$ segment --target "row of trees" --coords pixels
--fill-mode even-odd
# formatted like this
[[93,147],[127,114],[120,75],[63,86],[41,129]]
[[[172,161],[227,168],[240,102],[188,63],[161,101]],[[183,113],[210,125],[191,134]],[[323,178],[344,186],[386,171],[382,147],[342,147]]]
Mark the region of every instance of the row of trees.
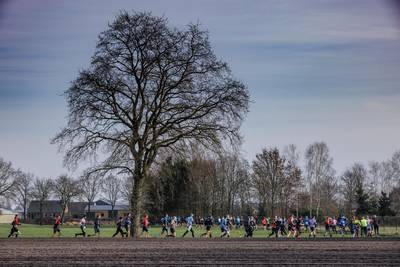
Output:
[[126,199],[125,189],[123,191],[123,178],[110,175],[102,178],[87,175],[78,179],[75,179],[66,175],[61,175],[55,179],[47,178],[36,178],[33,174],[24,172],[18,169],[14,169],[11,163],[0,158],[0,197],[3,203],[0,202],[0,206],[10,206],[15,203],[23,212],[23,219],[27,220],[27,210],[31,200],[35,200],[39,201],[39,209],[42,224],[43,218],[43,207],[44,201],[51,199],[56,199],[60,202],[61,208],[61,216],[64,220],[64,214],[69,203],[73,200],[80,200],[88,203],[88,211],[90,214],[90,207],[97,197],[103,198],[110,203],[113,210],[118,200],[125,196]]
[[[287,216],[292,213],[296,214],[321,217],[327,215],[375,214],[385,216],[400,214],[399,203],[400,180],[396,175],[397,162],[399,153],[396,152],[390,160],[380,163],[371,163],[366,167],[359,163],[354,164],[341,174],[337,175],[333,167],[333,160],[329,153],[328,146],[322,142],[316,142],[308,147],[304,154],[304,162],[300,163],[300,153],[294,144],[284,148],[282,154],[277,148],[263,149],[250,164],[236,153],[223,151],[212,155],[197,151],[189,157],[170,157],[162,161],[159,167],[152,171],[152,179],[147,189],[147,210],[156,215],[160,215],[164,212],[175,214],[187,214],[191,212],[201,216],[209,214],[220,216],[227,213],[233,214],[250,214]],[[377,164],[386,169],[379,173],[393,173],[391,177],[376,175],[375,168]]]
[[[199,148],[193,149],[184,157],[180,156],[160,158],[159,162],[150,172],[150,180],[145,189],[145,210],[154,216],[160,216],[164,213],[184,215],[192,212],[200,216],[211,214],[218,216],[226,214],[253,214],[273,216],[287,216],[292,213],[319,217],[327,215],[344,214],[349,216],[353,214],[377,214],[383,216],[400,215],[400,186],[398,172],[400,153],[396,152],[389,160],[381,162],[371,162],[367,167],[357,162],[338,176],[333,168],[333,160],[329,154],[328,146],[323,141],[309,145],[304,154],[304,163],[300,162],[300,153],[294,144],[284,148],[282,154],[277,148],[263,149],[250,164],[236,151],[219,151],[215,153],[207,153]],[[25,219],[29,202],[34,199],[39,201],[41,211],[44,200],[59,199],[63,212],[73,198],[93,203],[96,197],[103,197],[114,207],[119,200],[129,202],[132,194],[129,176],[119,175],[109,175],[102,178],[87,174],[77,180],[63,174],[55,179],[38,179],[32,174],[13,169],[11,163],[0,158],[0,194],[8,200],[12,200],[23,210]],[[64,212],[60,215],[64,218]]]

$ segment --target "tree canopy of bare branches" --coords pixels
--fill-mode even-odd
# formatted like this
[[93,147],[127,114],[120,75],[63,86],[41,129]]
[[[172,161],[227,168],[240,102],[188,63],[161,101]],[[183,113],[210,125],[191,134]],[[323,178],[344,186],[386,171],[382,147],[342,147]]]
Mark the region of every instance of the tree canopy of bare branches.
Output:
[[[305,157],[306,163],[306,178],[308,183],[310,194],[310,205],[309,209],[310,213],[310,217],[312,217],[312,212],[313,208],[317,209],[316,210],[316,215],[318,218],[321,203],[322,195],[322,185],[326,183],[326,179],[333,179],[335,176],[335,172],[332,165],[333,164],[333,160],[329,153],[329,149],[325,142],[315,142],[308,147],[306,151]],[[316,206],[314,207],[314,199],[316,202]]]
[[68,125],[52,140],[65,150],[65,163],[72,166],[80,160],[103,153],[105,160],[97,163],[93,170],[113,170],[118,169],[134,177],[134,186],[131,200],[136,236],[139,232],[144,184],[147,180],[149,169],[161,149],[174,149],[180,145],[195,141],[209,147],[220,145],[221,139],[239,139],[239,126],[248,110],[249,94],[244,84],[233,77],[226,63],[219,60],[214,54],[208,39],[208,33],[200,29],[199,25],[190,24],[183,30],[169,27],[166,18],[152,16],[148,13],[132,13],[122,12],[99,37],[96,49],[89,68],[82,71],[66,92],[69,110]]
[[80,194],[83,199],[88,202],[88,211],[87,211],[89,218],[91,215],[91,207],[96,197],[100,194],[102,187],[103,179],[98,177],[93,174],[89,174],[85,176],[80,180],[79,184],[81,188],[81,194]]
[[279,155],[279,150],[275,148],[276,149],[263,149],[261,153],[256,155],[256,158],[253,162],[253,179],[255,187],[258,192],[259,197],[261,206],[265,213],[267,204],[270,206],[271,217],[275,215],[276,202],[282,187],[285,174],[284,172],[285,168],[285,160]]
[[43,223],[43,207],[44,203],[50,196],[52,192],[53,186],[53,182],[51,179],[47,178],[43,179],[39,179],[37,178],[34,183],[33,192],[33,197],[37,200],[39,201],[40,224],[41,226]]
[[19,170],[16,173],[15,185],[12,192],[13,197],[18,204],[23,210],[23,218],[25,222],[27,218],[27,210],[29,203],[31,200],[33,196],[33,182],[34,178],[33,174],[27,173],[25,173]]
[[0,158],[0,196],[2,196],[11,189],[14,184],[14,176],[15,172],[12,166],[11,162],[7,162]]
[[69,203],[71,202],[72,198],[77,197],[82,193],[82,189],[77,181],[71,178],[66,175],[61,175],[55,180],[54,184],[53,189],[55,196],[59,199],[62,210],[61,211],[61,220],[63,223],[65,213]]
[[115,218],[114,209],[117,202],[120,198],[122,194],[121,188],[123,183],[121,178],[114,176],[110,175],[105,178],[104,179],[102,185],[102,190],[105,195],[106,200],[110,203],[111,207],[111,211],[112,215],[109,217],[111,217]]

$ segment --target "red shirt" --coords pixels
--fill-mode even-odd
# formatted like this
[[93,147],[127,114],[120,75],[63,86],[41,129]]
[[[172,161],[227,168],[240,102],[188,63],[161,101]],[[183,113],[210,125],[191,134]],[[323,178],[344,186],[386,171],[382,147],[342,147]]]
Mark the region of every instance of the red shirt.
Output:
[[58,216],[55,220],[55,225],[60,225],[61,223],[61,218],[59,217]]
[[148,227],[149,223],[148,217],[144,217],[143,221],[143,225],[146,227]]
[[20,221],[18,217],[17,218],[16,217],[12,223],[13,226],[18,225],[20,225]]

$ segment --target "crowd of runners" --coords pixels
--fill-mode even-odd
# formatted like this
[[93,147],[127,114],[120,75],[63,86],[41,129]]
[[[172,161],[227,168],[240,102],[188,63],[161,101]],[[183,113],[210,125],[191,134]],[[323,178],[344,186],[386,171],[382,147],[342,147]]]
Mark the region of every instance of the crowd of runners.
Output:
[[[192,214],[185,218],[174,216],[170,216],[167,214],[160,219],[161,230],[160,237],[177,237],[176,230],[177,226],[184,226],[186,229],[182,236],[183,238],[189,233],[193,238],[196,237],[194,226],[197,226],[195,231],[200,231],[197,237],[207,237],[212,238],[212,228],[217,226],[220,230],[220,235],[217,237],[230,237],[230,233],[232,229],[242,229],[244,237],[253,237],[254,231],[265,231],[265,237],[292,237],[299,238],[303,236],[316,238],[317,234],[318,224],[315,217],[309,218],[308,216],[298,217],[292,215],[287,218],[277,217],[276,215],[273,219],[266,217],[256,218],[252,216],[238,216],[234,217],[229,215],[217,218],[214,218],[210,215],[204,218],[200,217],[195,218]],[[331,237],[336,234],[342,237],[349,233],[353,238],[360,237],[366,237],[379,236],[379,222],[377,216],[370,217],[366,216],[359,217],[353,216],[350,220],[344,216],[336,217],[325,217],[321,235]],[[79,221],[80,232],[75,233],[75,237],[81,236],[85,237],[94,236],[100,237],[102,222],[100,215],[97,215],[93,221],[94,235],[88,235],[87,230],[87,219],[85,214]],[[131,236],[132,222],[132,217],[130,213],[123,217],[119,217],[116,223],[116,230],[112,237],[118,236],[125,237]],[[19,233],[20,219],[16,214],[11,224],[11,229],[8,237],[18,237]],[[150,237],[149,232],[150,221],[147,213],[143,218],[141,222],[142,231],[141,236],[146,237]],[[61,230],[62,220],[60,215],[54,217],[53,236],[61,236]]]

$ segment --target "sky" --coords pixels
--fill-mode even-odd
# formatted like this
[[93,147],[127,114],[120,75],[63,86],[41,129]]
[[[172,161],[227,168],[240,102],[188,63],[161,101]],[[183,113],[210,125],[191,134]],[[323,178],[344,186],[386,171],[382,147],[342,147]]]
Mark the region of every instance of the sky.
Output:
[[63,93],[77,76],[79,71],[87,67],[94,51],[98,34],[107,28],[107,23],[112,21],[120,10],[151,11],[153,15],[167,17],[171,26],[181,28],[192,22],[200,22],[203,28],[209,31],[210,41],[217,56],[229,64],[235,76],[248,86],[252,100],[249,113],[242,126],[244,157],[250,161],[265,147],[282,147],[292,143],[297,145],[303,157],[307,145],[321,140],[328,144],[338,174],[355,162],[381,161],[390,157],[400,146],[400,20],[399,9],[391,1],[379,0],[342,0],[332,1],[296,0],[204,1],[200,0],[140,1],[88,1],[0,0],[0,157],[13,163],[15,167],[34,174],[39,177],[53,177],[70,172],[62,164],[63,155],[49,141],[66,124],[67,108]]

